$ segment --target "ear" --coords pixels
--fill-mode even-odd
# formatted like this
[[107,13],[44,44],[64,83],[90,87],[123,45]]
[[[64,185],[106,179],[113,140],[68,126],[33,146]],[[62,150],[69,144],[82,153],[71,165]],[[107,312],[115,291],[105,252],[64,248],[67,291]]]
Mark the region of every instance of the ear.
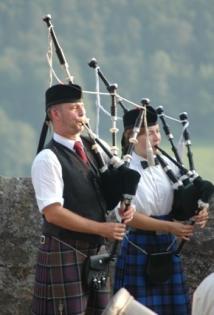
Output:
[[50,110],[50,114],[52,118],[52,120],[58,120],[60,116],[60,110],[59,106],[53,106]]

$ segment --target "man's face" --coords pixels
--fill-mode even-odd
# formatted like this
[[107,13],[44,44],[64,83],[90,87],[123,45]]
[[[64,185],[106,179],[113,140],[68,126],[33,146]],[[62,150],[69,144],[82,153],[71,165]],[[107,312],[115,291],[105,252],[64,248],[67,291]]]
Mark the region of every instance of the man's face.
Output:
[[52,114],[52,118],[54,129],[57,132],[63,136],[71,138],[70,137],[72,136],[81,133],[84,127],[83,126],[83,122],[85,122],[86,118],[86,114],[83,102],[77,102],[75,103],[66,103],[54,106],[52,110],[51,109]]

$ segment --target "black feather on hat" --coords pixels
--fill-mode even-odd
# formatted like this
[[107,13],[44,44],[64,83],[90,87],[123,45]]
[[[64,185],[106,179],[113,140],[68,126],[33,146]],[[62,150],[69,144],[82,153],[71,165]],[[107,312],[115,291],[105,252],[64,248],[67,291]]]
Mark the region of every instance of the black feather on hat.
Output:
[[[123,120],[124,130],[133,128],[137,119],[139,115],[139,110],[141,110],[137,108],[126,112],[123,117]],[[157,114],[155,110],[152,106],[148,105],[147,107],[146,105],[146,115],[147,125],[148,127],[157,124],[158,118]],[[142,129],[144,126],[144,119],[141,126]]]
[[49,119],[47,114],[47,110],[52,106],[58,104],[69,103],[73,103],[81,101],[82,97],[82,89],[79,85],[75,84],[66,85],[64,84],[58,84],[52,86],[48,88],[45,94],[45,98],[46,102],[45,101],[46,109],[46,116],[42,129],[40,136],[37,152],[38,153],[42,150],[44,145],[47,133],[48,127],[48,123]]

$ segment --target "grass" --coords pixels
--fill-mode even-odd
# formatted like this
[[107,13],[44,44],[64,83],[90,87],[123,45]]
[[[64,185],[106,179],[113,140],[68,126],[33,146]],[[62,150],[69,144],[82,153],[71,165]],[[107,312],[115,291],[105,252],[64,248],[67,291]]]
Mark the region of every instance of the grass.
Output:
[[203,178],[211,181],[214,182],[214,146],[194,146],[193,153],[195,155],[193,155],[196,171],[197,169],[198,174],[202,176]]

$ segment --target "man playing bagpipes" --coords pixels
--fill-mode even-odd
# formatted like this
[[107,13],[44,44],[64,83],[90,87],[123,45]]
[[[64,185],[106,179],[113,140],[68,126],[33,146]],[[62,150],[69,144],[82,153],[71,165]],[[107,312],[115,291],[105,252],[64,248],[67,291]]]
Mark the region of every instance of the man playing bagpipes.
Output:
[[82,98],[82,90],[79,85],[73,84],[71,85],[55,85],[46,90],[46,111],[53,128],[53,138],[45,148],[38,153],[32,165],[32,180],[39,209],[44,218],[43,231],[40,244],[37,262],[35,284],[32,308],[32,314],[42,315],[65,314],[101,314],[109,299],[109,289],[108,285],[96,290],[92,290],[83,284],[83,265],[86,257],[97,254],[105,238],[120,240],[125,236],[125,224],[132,218],[134,210],[130,207],[125,212],[121,211],[123,223],[105,222],[106,204],[101,189],[99,171],[95,155],[89,141],[80,136],[83,130],[83,123],[85,119],[85,110]]

